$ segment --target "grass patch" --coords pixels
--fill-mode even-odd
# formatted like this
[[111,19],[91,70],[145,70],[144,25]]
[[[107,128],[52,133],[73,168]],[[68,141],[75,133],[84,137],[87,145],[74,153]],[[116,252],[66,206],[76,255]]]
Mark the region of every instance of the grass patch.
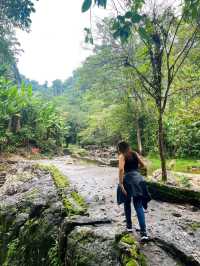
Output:
[[[167,169],[170,170],[177,172],[194,173],[200,174],[200,161],[196,160],[188,159],[169,159],[165,162],[167,162]],[[148,175],[150,175],[156,170],[161,168],[161,165],[160,160],[158,157],[154,157],[150,156],[152,157],[147,157],[147,161],[148,161],[147,165],[148,171]],[[198,169],[194,171],[192,168],[196,168]]]
[[[200,174],[200,161],[196,160],[188,159],[176,159],[176,162],[173,170],[176,171],[182,172],[195,173]],[[191,169],[194,167],[198,169],[195,172]]]
[[156,170],[161,168],[161,166],[160,159],[156,157],[147,157],[147,169],[148,175],[150,175]]

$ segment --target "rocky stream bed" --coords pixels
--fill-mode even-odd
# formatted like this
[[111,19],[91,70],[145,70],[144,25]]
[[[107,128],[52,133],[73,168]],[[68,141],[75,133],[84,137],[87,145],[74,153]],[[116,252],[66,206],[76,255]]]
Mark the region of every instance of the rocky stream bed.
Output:
[[4,179],[1,184],[0,193],[0,265],[4,266],[61,265],[73,266],[118,265],[135,266],[139,265],[160,266],[171,266],[180,265],[187,266],[200,265],[200,206],[176,204],[152,200],[149,205],[146,215],[148,230],[151,240],[147,243],[140,243],[139,238],[137,221],[134,211],[132,216],[136,231],[132,234],[125,234],[125,222],[123,212],[123,206],[116,205],[117,168],[105,166],[101,167],[93,164],[87,164],[79,160],[73,159],[68,155],[57,159],[37,161],[47,166],[35,166],[36,162],[25,161],[7,165],[6,174],[2,175]]

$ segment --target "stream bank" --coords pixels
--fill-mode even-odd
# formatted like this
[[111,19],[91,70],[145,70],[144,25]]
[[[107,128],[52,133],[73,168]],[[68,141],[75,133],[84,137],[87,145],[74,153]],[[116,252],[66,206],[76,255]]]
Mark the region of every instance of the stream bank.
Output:
[[0,188],[0,265],[5,266],[47,266],[104,265],[128,265],[130,261],[136,265],[142,265],[145,259],[140,252],[137,241],[133,236],[129,236],[119,231],[117,227],[112,225],[112,220],[101,217],[91,217],[88,211],[88,207],[83,199],[65,176],[53,165],[49,166],[24,161],[19,163],[13,162],[11,167],[6,169],[6,176],[5,181]]
[[[148,212],[146,215],[148,230],[152,240],[148,245],[140,246],[141,251],[145,254],[148,259],[148,265],[153,266],[168,265],[200,265],[200,210],[192,205],[186,204],[178,204],[152,200],[149,205]],[[116,203],[116,188],[118,181],[118,172],[117,168],[105,166],[99,166],[92,164],[87,164],[84,162],[74,159],[67,155],[66,157],[58,158],[52,161],[43,161],[43,163],[52,163],[65,175],[67,175],[71,183],[74,187],[83,197],[89,205],[88,211],[89,213],[89,217],[96,219],[109,218],[112,222],[112,227],[118,227],[117,232],[123,232],[125,228],[125,224],[123,212],[123,206],[118,206]],[[135,215],[133,212],[133,223],[137,229],[137,220]],[[136,231],[134,235],[138,241],[140,237]]]
[[[86,265],[90,266],[99,265],[125,265],[176,266],[181,265],[185,266],[200,265],[200,210],[190,205],[175,204],[157,201],[151,201],[146,216],[149,233],[151,237],[151,242],[144,244],[139,244],[139,235],[137,231],[129,235],[124,232],[125,226],[123,207],[116,204],[117,169],[110,167],[100,167],[93,164],[86,164],[69,156],[54,159],[38,161],[46,166],[54,165],[67,181],[63,187],[56,182],[51,171],[35,167],[33,162],[20,162],[16,164],[8,171],[4,185],[0,189],[0,229],[2,250],[0,257],[2,266],[56,265]],[[72,197],[74,192],[81,196],[87,204],[87,211],[76,197]],[[137,229],[137,220],[133,212],[133,223]]]

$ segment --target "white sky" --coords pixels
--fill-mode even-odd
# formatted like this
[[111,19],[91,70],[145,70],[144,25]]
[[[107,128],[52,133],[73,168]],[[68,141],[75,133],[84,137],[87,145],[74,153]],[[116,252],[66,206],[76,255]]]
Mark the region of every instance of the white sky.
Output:
[[[84,28],[90,25],[90,19],[89,12],[85,13],[81,13],[81,7],[83,0],[41,0],[35,4],[36,12],[32,16],[32,24],[30,33],[19,31],[17,31],[17,37],[21,43],[21,47],[24,51],[20,57],[18,65],[20,72],[28,78],[36,80],[42,83],[46,81],[50,82],[58,78],[64,80],[68,78],[76,68],[77,68],[90,52],[84,49]],[[105,11],[101,10],[99,15],[102,17]]]
[[[30,33],[19,31],[17,31],[17,36],[21,44],[21,47],[24,51],[20,57],[18,65],[20,72],[28,78],[36,80],[43,84],[46,81],[51,82],[56,79],[66,80],[72,73],[91,52],[83,48],[84,44],[84,33],[83,29],[90,26],[90,19],[89,12],[81,13],[81,8],[83,0],[40,0],[35,4],[36,12],[32,16],[32,24]],[[95,12],[93,11],[93,15],[103,18],[109,12],[101,9],[95,8]],[[170,4],[173,0],[166,0],[165,3]],[[164,0],[151,0],[160,3]]]

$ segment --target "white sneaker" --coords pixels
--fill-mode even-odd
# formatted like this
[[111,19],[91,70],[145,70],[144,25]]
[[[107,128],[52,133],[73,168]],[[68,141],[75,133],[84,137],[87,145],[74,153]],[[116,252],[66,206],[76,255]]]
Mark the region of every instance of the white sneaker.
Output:
[[149,238],[146,233],[146,232],[142,233],[141,234],[141,241],[148,241],[149,239]]

